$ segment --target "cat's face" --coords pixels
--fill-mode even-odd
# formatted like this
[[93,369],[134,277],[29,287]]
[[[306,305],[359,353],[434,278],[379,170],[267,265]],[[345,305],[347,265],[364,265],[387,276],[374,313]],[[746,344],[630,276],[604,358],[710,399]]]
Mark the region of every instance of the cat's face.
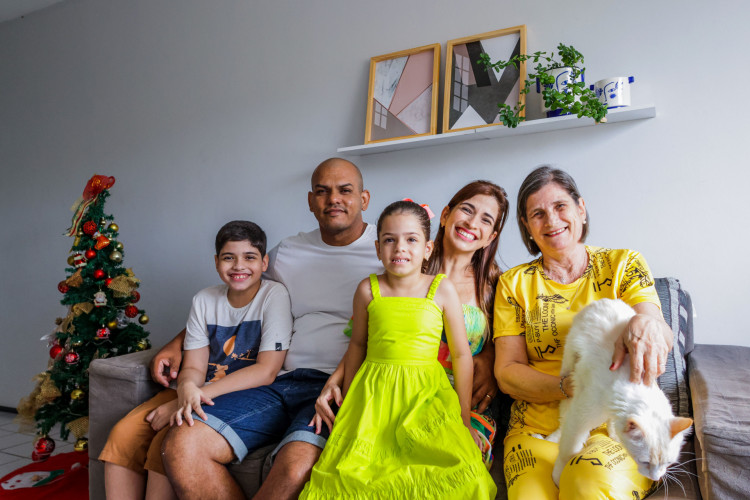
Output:
[[654,414],[646,416],[632,417],[625,420],[618,431],[623,443],[638,467],[638,473],[652,480],[657,481],[664,475],[670,465],[677,461],[683,441],[684,435],[692,424],[692,419],[678,417],[660,418]]

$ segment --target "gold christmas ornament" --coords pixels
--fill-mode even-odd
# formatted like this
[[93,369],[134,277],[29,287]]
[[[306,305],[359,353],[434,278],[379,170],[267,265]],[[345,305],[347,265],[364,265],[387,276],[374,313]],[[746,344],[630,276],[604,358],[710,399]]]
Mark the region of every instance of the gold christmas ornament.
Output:
[[109,258],[113,261],[118,263],[122,261],[123,257],[122,253],[117,250],[115,250],[110,254]]
[[71,399],[77,401],[83,399],[85,395],[83,390],[79,389],[74,389],[71,393]]
[[108,229],[111,231],[115,232],[119,231],[119,226],[115,223],[113,222],[109,224]]
[[115,249],[122,251],[123,249],[123,244],[121,242],[117,242],[115,245]]
[[87,450],[88,446],[88,440],[85,438],[79,438],[75,443],[74,447],[75,451],[79,452],[83,452]]
[[145,314],[142,314],[138,320],[140,324],[144,325],[148,323],[150,318]]
[[107,327],[111,329],[113,329],[117,328],[118,324],[117,320],[115,318],[107,323]]
[[79,339],[71,342],[71,346],[74,347],[79,347],[83,345],[83,341]]
[[138,351],[142,351],[146,350],[150,347],[148,342],[146,339],[142,339],[137,342],[136,346],[136,350]]
[[67,262],[69,266],[73,266],[74,264],[74,256],[72,255],[70,255],[67,260]]

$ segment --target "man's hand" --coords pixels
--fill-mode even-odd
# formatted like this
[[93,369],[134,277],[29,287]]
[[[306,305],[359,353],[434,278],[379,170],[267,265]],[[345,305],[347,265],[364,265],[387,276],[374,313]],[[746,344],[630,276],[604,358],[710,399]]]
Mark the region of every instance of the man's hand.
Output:
[[320,434],[323,421],[330,431],[334,425],[335,415],[331,409],[331,405],[334,400],[336,404],[340,406],[343,400],[341,389],[337,384],[329,382],[324,387],[320,395],[315,402],[316,414],[308,425],[316,428],[316,434]]
[[169,387],[170,382],[177,379],[182,359],[182,352],[179,347],[175,348],[170,342],[161,349],[152,359],[150,365],[151,375],[154,381],[166,387]]
[[497,382],[494,375],[494,357],[491,352],[494,347],[490,345],[489,348],[485,349],[480,353],[473,357],[473,382],[471,406],[479,413],[483,413],[492,401],[497,393],[499,389]]
[[178,402],[176,399],[161,405],[152,411],[146,416],[145,420],[151,424],[151,428],[156,432],[169,425],[171,415],[178,410]]
[[649,314],[637,314],[629,321],[627,330],[615,341],[615,349],[610,370],[614,371],[622,365],[626,354],[630,354],[630,381],[634,383],[654,384],[659,376],[665,371],[667,359],[670,347],[666,339],[671,339],[671,331],[664,332],[669,329],[664,321]]

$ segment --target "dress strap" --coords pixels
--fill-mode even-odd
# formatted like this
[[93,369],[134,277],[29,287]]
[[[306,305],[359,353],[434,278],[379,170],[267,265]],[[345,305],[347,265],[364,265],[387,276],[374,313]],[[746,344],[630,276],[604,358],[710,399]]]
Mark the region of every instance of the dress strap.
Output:
[[370,274],[369,279],[370,277],[371,291],[372,291],[373,299],[379,298],[381,297],[380,292],[378,280],[378,278],[376,274]]
[[435,276],[432,282],[426,297],[428,299],[433,300],[438,287],[443,278],[445,278],[446,274],[439,274]]

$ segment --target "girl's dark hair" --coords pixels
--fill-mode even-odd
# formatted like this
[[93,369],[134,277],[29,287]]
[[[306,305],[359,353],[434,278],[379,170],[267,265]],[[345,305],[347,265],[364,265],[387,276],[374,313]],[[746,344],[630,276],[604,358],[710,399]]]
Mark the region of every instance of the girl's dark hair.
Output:
[[[562,170],[553,168],[545,165],[537,168],[527,175],[519,189],[517,204],[517,222],[524,243],[530,254],[535,255],[541,252],[536,242],[532,238],[525,225],[527,221],[526,212],[528,198],[550,183],[554,183],[566,190],[576,204],[579,204],[581,196],[577,186],[573,178],[566,172]],[[586,223],[582,227],[581,243],[585,242],[588,232],[590,224],[590,218],[587,210],[585,216]]]
[[218,256],[226,243],[230,241],[247,241],[260,252],[261,257],[265,257],[267,242],[266,235],[262,229],[255,223],[248,221],[237,220],[226,223],[218,232],[215,239],[215,243],[216,255]]
[[381,233],[383,222],[387,216],[405,213],[414,215],[418,220],[424,233],[426,241],[430,239],[430,220],[426,210],[418,204],[412,201],[399,201],[389,204],[380,215],[377,222],[377,235],[379,239]]
[[[476,250],[472,257],[471,264],[474,274],[476,299],[480,308],[488,318],[488,324],[492,325],[492,318],[495,290],[499,276],[502,272],[495,261],[495,257],[499,244],[499,238],[507,219],[509,208],[509,204],[506,193],[503,188],[491,182],[483,180],[478,180],[468,184],[459,190],[448,203],[448,207],[451,212],[461,203],[477,195],[485,195],[493,197],[497,202],[500,210],[495,220],[493,230],[497,235],[486,248]],[[426,267],[425,272],[429,274],[437,274],[444,263],[444,254],[443,243],[445,228],[441,225],[434,240],[434,248]]]

